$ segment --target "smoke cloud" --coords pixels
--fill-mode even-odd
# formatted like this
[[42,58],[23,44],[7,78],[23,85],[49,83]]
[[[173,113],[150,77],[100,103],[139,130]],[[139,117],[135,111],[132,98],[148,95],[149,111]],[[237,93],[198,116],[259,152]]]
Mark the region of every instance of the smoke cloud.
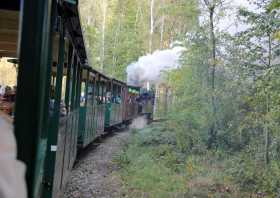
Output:
[[131,63],[127,68],[127,80],[128,84],[133,85],[140,85],[141,83],[149,81],[154,83],[160,80],[160,75],[162,71],[165,71],[177,68],[180,66],[180,57],[182,53],[185,49],[184,47],[173,47],[175,48],[164,50],[158,50],[152,53],[145,56],[140,57],[137,62]]

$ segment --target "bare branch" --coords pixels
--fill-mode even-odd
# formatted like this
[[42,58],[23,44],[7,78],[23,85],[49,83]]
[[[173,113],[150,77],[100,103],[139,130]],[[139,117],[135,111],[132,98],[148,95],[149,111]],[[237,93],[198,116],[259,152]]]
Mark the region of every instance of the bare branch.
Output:
[[204,2],[204,3],[209,10],[211,6],[210,7],[210,2],[207,0],[203,0]]

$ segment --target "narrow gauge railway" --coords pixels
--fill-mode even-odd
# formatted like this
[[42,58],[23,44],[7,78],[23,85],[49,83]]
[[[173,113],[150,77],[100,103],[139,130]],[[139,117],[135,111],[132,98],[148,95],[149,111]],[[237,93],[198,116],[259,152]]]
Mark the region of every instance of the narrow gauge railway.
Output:
[[[142,107],[139,111],[139,99],[140,87],[129,86],[125,83],[107,76],[91,68],[88,63],[78,8],[78,0],[9,0],[0,3],[0,57],[11,57],[11,61],[18,63],[18,73],[15,108],[14,129],[17,145],[18,159],[24,162],[27,168],[26,173],[26,180],[29,198],[49,197],[59,198],[64,189],[70,171],[75,161],[78,148],[84,148],[102,134],[109,132],[111,128],[128,123],[140,113],[141,109],[145,109],[145,113],[152,114],[146,109],[153,109]],[[151,102],[146,102],[142,104],[151,104]]]

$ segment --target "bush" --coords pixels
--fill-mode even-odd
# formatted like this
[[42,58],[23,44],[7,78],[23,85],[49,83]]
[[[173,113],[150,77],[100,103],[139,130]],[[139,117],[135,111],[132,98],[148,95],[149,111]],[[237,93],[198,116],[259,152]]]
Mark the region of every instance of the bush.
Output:
[[233,167],[228,171],[230,175],[231,174],[233,179],[239,186],[242,191],[253,192],[260,194],[265,194],[274,197],[279,196],[280,184],[280,163],[273,160],[269,166],[265,166],[264,162],[257,161],[249,158],[243,154],[240,158],[235,158],[231,165]]
[[179,174],[184,166],[184,156],[177,152],[176,145],[176,139],[174,133],[171,133],[165,130],[164,126],[156,124],[139,131],[132,135],[131,142],[124,152],[120,153],[115,162],[118,163],[121,168],[120,175],[124,184],[126,193],[131,197],[151,197],[160,198],[175,197],[179,195],[183,195],[187,190],[185,184],[185,180],[183,175]]

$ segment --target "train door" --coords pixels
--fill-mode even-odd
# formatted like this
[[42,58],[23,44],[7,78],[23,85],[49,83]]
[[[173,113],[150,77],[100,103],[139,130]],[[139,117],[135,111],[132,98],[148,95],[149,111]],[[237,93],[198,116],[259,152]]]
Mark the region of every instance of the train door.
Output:
[[105,121],[106,107],[105,109],[106,103],[106,86],[109,80],[110,79],[105,76],[100,74],[98,74],[96,96],[96,109],[95,107],[96,112],[95,117],[97,137],[104,133]]
[[[45,74],[50,72],[52,55],[52,26],[55,16],[56,5],[51,0],[43,1],[21,1],[12,0],[7,3],[19,8],[20,1],[22,5],[20,11],[16,10],[18,13],[17,21],[12,22],[9,24],[19,24],[14,33],[9,32],[6,39],[15,39],[15,44],[19,50],[19,63],[17,89],[15,120],[15,133],[17,141],[18,153],[18,159],[22,160],[27,166],[26,178],[28,189],[28,197],[36,198],[40,196],[42,191],[44,170],[44,164],[46,156],[47,142],[48,108],[48,83],[50,76]],[[1,3],[1,7],[4,6],[7,1]],[[20,38],[18,43],[18,33]],[[23,17],[19,20],[19,16]],[[20,25],[18,21],[21,21]]]
[[86,126],[88,121],[87,110],[87,101],[88,95],[87,97],[88,92],[89,78],[89,73],[88,69],[83,69],[82,74],[81,88],[80,107],[79,114],[80,112],[79,119],[79,129],[78,140],[79,146],[83,147],[85,143],[86,145],[87,143],[88,135],[87,130],[87,126]]
[[94,140],[96,136],[96,132],[95,119],[95,109],[96,107],[94,98],[95,88],[95,83],[96,73],[91,71],[90,73],[89,80],[88,97],[87,106],[88,112],[87,117],[88,115],[88,123],[89,143],[93,141]]
[[105,115],[105,127],[108,128],[111,126],[112,112],[113,94],[112,89],[113,91],[112,80],[111,80],[106,83],[107,90],[106,93],[106,98]]
[[127,105],[126,101],[127,103],[126,94],[127,87],[128,86],[124,85],[122,87],[122,120],[125,121],[126,121],[126,113]]

